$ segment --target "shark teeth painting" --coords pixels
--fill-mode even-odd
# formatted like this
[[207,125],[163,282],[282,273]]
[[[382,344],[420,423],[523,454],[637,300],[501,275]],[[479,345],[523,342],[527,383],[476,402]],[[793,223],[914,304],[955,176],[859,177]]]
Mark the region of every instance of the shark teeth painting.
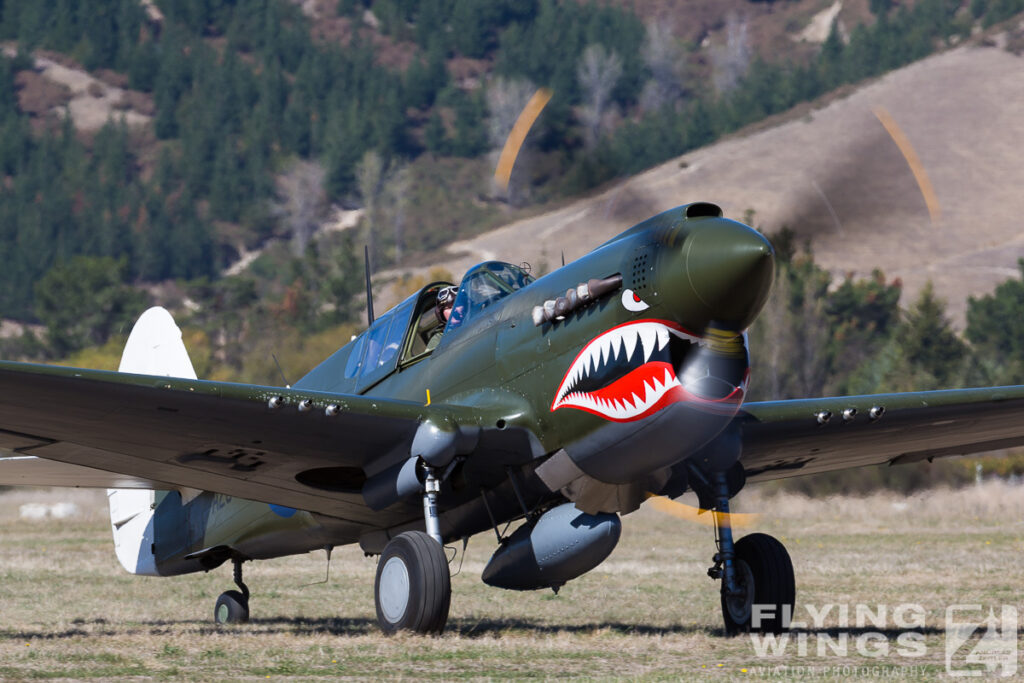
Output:
[[[691,400],[706,400],[690,391],[677,375],[676,368],[680,368],[692,348],[705,345],[704,340],[671,322],[660,320],[640,320],[620,325],[605,332],[585,345],[567,371],[555,395],[550,409],[574,408],[586,411],[612,421],[625,422],[642,419],[675,402]],[[742,394],[742,387],[736,387],[734,392],[720,400],[736,401]]]

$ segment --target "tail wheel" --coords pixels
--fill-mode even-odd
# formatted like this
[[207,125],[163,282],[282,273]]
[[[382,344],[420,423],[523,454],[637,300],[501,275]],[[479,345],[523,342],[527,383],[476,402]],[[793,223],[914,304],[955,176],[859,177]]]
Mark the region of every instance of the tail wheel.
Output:
[[442,546],[427,534],[419,531],[410,531],[398,535],[386,545],[378,563],[375,584],[375,599],[377,619],[382,630],[387,634],[402,630],[425,634],[438,634],[442,632],[447,621],[450,603],[451,589],[448,562]]
[[230,590],[221,594],[216,602],[215,611],[215,620],[217,624],[247,623],[249,618],[248,598],[238,591]]
[[[721,602],[726,631],[731,635],[743,632],[778,633],[785,629],[783,618],[784,614],[791,616],[795,599],[795,580],[792,562],[783,544],[773,537],[765,534],[757,533],[746,536],[735,543],[735,558],[736,578],[741,592],[736,595],[727,595],[723,587]],[[759,606],[758,623],[753,625],[755,606]]]

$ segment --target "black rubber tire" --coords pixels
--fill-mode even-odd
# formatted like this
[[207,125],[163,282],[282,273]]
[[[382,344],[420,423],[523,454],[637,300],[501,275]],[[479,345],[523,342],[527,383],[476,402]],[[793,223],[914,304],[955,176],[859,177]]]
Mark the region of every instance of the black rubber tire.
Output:
[[[732,635],[754,631],[760,633],[780,633],[789,625],[783,623],[784,610],[792,617],[795,600],[795,580],[792,562],[783,544],[772,536],[756,532],[741,539],[735,543],[735,556],[737,563],[745,563],[753,582],[753,605],[771,605],[772,618],[761,618],[757,627],[752,627],[751,621],[752,613],[743,620],[735,621],[726,603],[726,596],[723,589],[721,602],[723,617],[727,634]],[[737,567],[738,574],[743,575],[742,567]]]
[[[446,624],[449,612],[451,593],[451,583],[447,557],[441,545],[426,533],[418,531],[409,531],[398,535],[387,544],[378,562],[374,589],[376,612],[379,626],[386,635],[401,631],[410,631],[421,634],[441,634]],[[403,610],[401,595],[396,599],[384,598],[388,602],[387,609],[382,607],[381,582],[385,567],[393,560],[389,575],[394,571],[400,576],[403,567],[406,573],[408,592]]]
[[230,590],[220,594],[216,603],[214,617],[217,624],[230,624],[245,623],[249,621],[249,613],[248,600],[240,591]]

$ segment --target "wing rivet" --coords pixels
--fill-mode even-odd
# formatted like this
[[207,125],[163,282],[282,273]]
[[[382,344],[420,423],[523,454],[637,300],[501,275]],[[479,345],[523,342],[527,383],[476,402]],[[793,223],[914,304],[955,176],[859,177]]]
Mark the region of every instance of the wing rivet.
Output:
[[310,410],[313,406],[313,402],[309,399],[304,399],[299,402],[298,407],[299,412],[305,412]]
[[857,409],[854,407],[850,407],[843,410],[842,417],[844,423],[848,423],[853,421],[857,414]]
[[826,410],[817,412],[815,415],[818,425],[823,425],[827,424],[830,420],[832,416],[831,411]]
[[325,414],[328,416],[333,416],[337,415],[340,411],[340,407],[336,404],[329,404],[325,409]]
[[882,417],[886,410],[884,406],[873,406],[869,411],[869,418],[872,420],[876,420]]
[[283,403],[283,397],[279,396],[272,396],[268,401],[268,408],[273,409],[278,409]]

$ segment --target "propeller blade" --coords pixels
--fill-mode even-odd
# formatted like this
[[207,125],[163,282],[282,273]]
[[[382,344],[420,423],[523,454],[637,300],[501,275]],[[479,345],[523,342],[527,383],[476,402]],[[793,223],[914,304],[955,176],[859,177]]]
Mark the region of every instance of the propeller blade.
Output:
[[[715,525],[714,514],[704,514],[714,512],[685,504],[663,496],[658,496],[651,494],[648,501],[651,506],[660,512],[685,520],[711,527]],[[760,515],[756,513],[728,513],[722,516],[726,518],[731,528],[744,528],[752,526],[758,522]]]

